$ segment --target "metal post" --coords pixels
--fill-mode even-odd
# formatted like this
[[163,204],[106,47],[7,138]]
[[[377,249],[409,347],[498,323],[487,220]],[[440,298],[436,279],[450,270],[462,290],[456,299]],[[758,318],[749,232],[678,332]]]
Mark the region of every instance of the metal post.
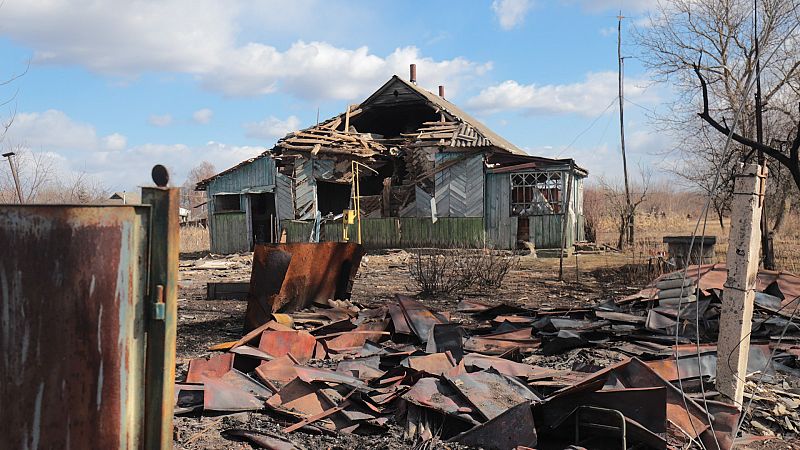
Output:
[[156,187],[142,189],[142,202],[151,206],[150,258],[149,293],[152,303],[146,329],[147,338],[145,404],[145,448],[171,448],[173,437],[173,423],[177,305],[178,260],[179,256],[179,222],[178,218],[179,196],[179,188]]
[[760,220],[767,169],[756,164],[750,164],[744,168],[742,175],[736,177],[732,207],[732,216],[726,265],[728,271],[721,311],[718,341],[717,389],[730,402],[737,406],[742,404],[748,359],[757,274],[759,264],[760,230]]
[[16,166],[14,159],[15,153],[13,152],[9,152],[2,155],[2,156],[7,158],[9,163],[12,175],[13,181],[14,181],[19,204],[23,204],[23,200],[19,178]]

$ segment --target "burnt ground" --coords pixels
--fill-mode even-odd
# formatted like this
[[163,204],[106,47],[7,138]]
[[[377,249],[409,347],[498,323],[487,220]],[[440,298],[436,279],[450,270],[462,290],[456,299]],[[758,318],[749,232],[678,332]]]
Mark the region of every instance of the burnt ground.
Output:
[[[504,303],[536,307],[577,307],[623,297],[637,291],[655,276],[642,264],[634,264],[629,256],[611,253],[581,255],[563,260],[564,281],[558,281],[559,262],[557,258],[540,258],[520,257],[517,268],[509,273],[499,289],[491,292],[467,292],[459,295],[417,299],[434,309],[451,312],[452,320],[467,322],[472,319],[455,311],[458,302],[465,298],[493,304]],[[195,254],[182,256],[177,339],[177,380],[185,378],[189,359],[211,355],[207,347],[218,343],[237,340],[241,335],[246,304],[245,300],[206,300],[206,283],[210,281],[249,281],[252,253],[222,257]],[[177,449],[251,449],[250,444],[226,438],[225,431],[233,429],[244,429],[257,431],[288,439],[300,448],[350,449],[365,448],[375,449],[436,448],[458,449],[465,447],[446,443],[424,446],[403,439],[401,427],[392,424],[386,432],[375,436],[339,435],[313,435],[299,431],[287,436],[279,430],[290,424],[267,412],[212,415],[179,416],[175,417],[174,444]],[[398,249],[365,255],[353,289],[351,302],[366,307],[379,305],[393,298],[397,293],[415,296],[416,290],[408,272],[409,253]],[[601,349],[578,349],[551,357],[533,356],[526,359],[528,363],[562,369],[582,363],[594,365],[598,369],[622,359],[618,353]],[[748,448],[793,448],[794,443],[772,440]]]

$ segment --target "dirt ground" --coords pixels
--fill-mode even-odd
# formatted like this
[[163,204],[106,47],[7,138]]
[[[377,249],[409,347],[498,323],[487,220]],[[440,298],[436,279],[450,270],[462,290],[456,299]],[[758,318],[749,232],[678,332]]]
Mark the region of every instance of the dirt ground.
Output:
[[[506,303],[537,307],[549,306],[558,307],[581,306],[622,297],[637,291],[656,275],[649,272],[641,257],[608,252],[599,254],[583,254],[564,259],[563,264],[564,281],[558,281],[559,262],[557,258],[542,258],[520,257],[517,268],[509,273],[499,290],[491,292],[469,292],[451,297],[423,298],[418,300],[433,308],[452,312],[452,320],[468,322],[470,317],[454,312],[462,297],[489,303]],[[206,283],[212,281],[249,281],[252,253],[219,257],[195,254],[182,256],[177,339],[177,380],[185,378],[189,359],[212,354],[206,349],[214,344],[238,339],[241,335],[246,304],[245,300],[206,300]],[[384,449],[419,448],[464,448],[451,444],[421,447],[403,439],[401,427],[391,425],[389,431],[376,436],[336,435],[314,435],[296,432],[288,436],[279,431],[290,423],[264,412],[210,416],[190,415],[175,417],[174,446],[179,449],[251,449],[251,444],[228,439],[224,435],[226,430],[237,429],[255,430],[288,439],[300,448],[350,449],[361,448]],[[407,267],[408,253],[400,249],[369,253],[364,257],[352,293],[352,303],[367,307],[379,305],[398,294],[416,295]],[[577,350],[553,357],[533,356],[537,365],[564,368],[582,359],[591,364],[608,365],[619,359],[618,354],[596,350],[588,358],[585,351]],[[754,448],[788,448],[772,441],[768,445]]]

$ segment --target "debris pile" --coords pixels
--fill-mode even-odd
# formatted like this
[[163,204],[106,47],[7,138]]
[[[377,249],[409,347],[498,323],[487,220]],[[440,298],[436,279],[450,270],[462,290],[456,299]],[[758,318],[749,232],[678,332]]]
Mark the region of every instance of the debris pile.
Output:
[[[224,353],[190,362],[185,381],[176,387],[176,413],[264,411],[285,425],[284,432],[375,434],[397,425],[403,428],[408,439],[420,442],[448,442],[489,449],[568,447],[617,448],[638,445],[645,449],[698,445],[707,448],[731,448],[740,417],[739,410],[723,402],[713,385],[717,361],[716,332],[725,275],[724,265],[692,267],[684,275],[666,274],[636,295],[603,304],[560,309],[528,308],[507,304],[490,305],[463,299],[456,309],[470,319],[454,322],[448,312],[438,312],[411,298],[399,295],[391,303],[365,308],[343,301],[315,301],[311,307],[294,313],[271,313],[268,320],[237,341],[220,344],[211,349]],[[759,440],[766,436],[795,437],[800,424],[796,410],[800,400],[800,387],[797,382],[800,328],[791,323],[800,293],[800,279],[784,273],[761,272],[754,320],[746,401],[742,441]],[[257,445],[258,433],[239,433],[239,437]],[[570,366],[564,367],[562,358],[578,356]],[[594,352],[607,354],[608,359],[592,360]]]

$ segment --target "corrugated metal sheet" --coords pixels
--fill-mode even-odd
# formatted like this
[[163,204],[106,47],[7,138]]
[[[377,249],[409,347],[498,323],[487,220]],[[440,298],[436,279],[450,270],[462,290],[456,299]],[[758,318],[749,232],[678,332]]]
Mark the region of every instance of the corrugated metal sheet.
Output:
[[211,241],[211,253],[226,254],[240,252],[245,252],[250,250],[248,236],[247,215],[243,212],[234,212],[230,213],[214,213],[211,218],[213,225],[210,229]]
[[[437,217],[482,217],[484,204],[483,196],[484,188],[484,166],[482,154],[477,154],[438,172],[435,177],[435,193],[437,212]],[[448,152],[436,154],[436,160],[437,166],[451,159],[463,156],[459,153]]]
[[254,191],[270,192],[275,184],[275,172],[276,174],[275,162],[272,158],[266,157],[258,158],[247,164],[243,165],[232,171],[219,176],[209,182],[207,190],[213,195],[217,193],[233,193],[244,192],[249,189]]
[[316,202],[315,195],[316,183],[313,174],[313,161],[302,159],[297,162],[295,166],[295,219],[308,220],[313,218],[316,210]]
[[488,246],[499,249],[516,249],[517,218],[510,215],[510,175],[488,173],[486,177],[485,202],[485,222]]
[[275,196],[276,202],[276,213],[279,219],[279,220],[292,219],[295,217],[295,210],[293,198],[293,191],[292,180],[283,174],[277,173],[276,178]]

